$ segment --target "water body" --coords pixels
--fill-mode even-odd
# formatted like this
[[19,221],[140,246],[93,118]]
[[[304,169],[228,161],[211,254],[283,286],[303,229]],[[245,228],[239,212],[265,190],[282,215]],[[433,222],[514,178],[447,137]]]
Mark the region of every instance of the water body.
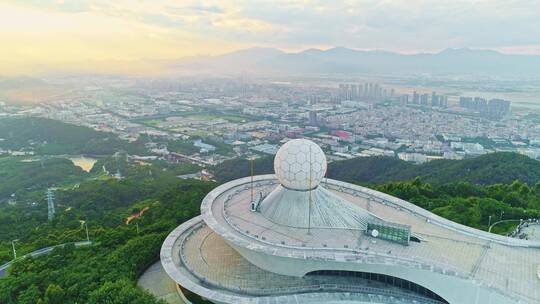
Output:
[[84,171],[89,172],[97,161],[97,159],[92,158],[83,156],[80,156],[76,157],[71,157],[69,158],[75,166],[77,166],[83,169]]

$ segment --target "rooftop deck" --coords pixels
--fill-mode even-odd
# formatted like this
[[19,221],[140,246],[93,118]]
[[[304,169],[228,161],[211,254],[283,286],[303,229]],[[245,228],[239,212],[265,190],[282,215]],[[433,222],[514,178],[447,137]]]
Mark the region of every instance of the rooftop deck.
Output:
[[[249,177],[228,183],[217,188],[203,200],[202,211],[204,220],[219,236],[236,245],[273,255],[302,258],[313,258],[368,263],[400,264],[469,279],[502,293],[511,295],[527,302],[540,303],[540,281],[536,275],[540,259],[539,243],[513,239],[490,234],[448,221],[406,202],[369,189],[337,181],[329,180],[320,184],[350,202],[369,211],[376,216],[392,222],[411,226],[412,233],[421,239],[420,243],[411,242],[410,247],[366,236],[361,230],[347,229],[305,229],[279,225],[270,221],[257,212],[250,212],[251,192]],[[278,184],[272,175],[255,177],[254,193],[268,193]]]
[[247,261],[202,222],[201,218],[197,218],[182,225],[173,233],[175,237],[168,239],[172,242],[166,245],[166,252],[173,254],[165,258],[162,250],[162,261],[167,272],[185,287],[213,300],[234,303],[327,303],[346,301],[358,303],[433,304],[442,304],[440,302],[388,284],[351,277],[312,275],[301,278],[280,275],[260,269]]

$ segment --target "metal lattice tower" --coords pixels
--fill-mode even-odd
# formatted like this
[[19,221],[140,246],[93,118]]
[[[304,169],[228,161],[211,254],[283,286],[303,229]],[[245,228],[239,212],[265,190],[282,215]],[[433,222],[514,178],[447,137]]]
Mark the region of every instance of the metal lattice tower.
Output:
[[47,191],[47,195],[46,195],[48,206],[48,220],[51,221],[54,219],[55,214],[54,199],[54,195],[51,188],[48,188]]

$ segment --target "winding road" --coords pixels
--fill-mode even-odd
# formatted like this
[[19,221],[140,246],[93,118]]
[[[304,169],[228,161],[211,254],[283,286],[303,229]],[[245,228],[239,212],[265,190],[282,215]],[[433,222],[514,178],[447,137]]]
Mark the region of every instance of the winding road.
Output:
[[[24,258],[29,256],[36,257],[50,253],[50,252],[56,248],[65,246],[66,245],[71,243],[65,243],[59,245],[42,248],[27,254],[26,254],[19,258]],[[0,278],[2,278],[6,276],[7,275],[7,271],[13,262],[14,261],[10,261],[10,262],[0,266]],[[79,242],[74,243],[76,247],[79,247],[91,245],[93,243],[90,241],[83,241]]]

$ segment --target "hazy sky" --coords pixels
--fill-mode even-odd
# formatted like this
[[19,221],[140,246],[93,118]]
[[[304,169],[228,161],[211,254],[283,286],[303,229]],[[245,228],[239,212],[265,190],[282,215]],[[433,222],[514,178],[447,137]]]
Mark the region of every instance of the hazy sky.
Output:
[[154,71],[155,61],[171,59],[200,54],[217,54],[252,46],[277,47],[286,50],[297,50],[313,47],[324,48],[339,46],[361,49],[383,49],[401,52],[432,52],[451,47],[491,48],[510,53],[540,53],[540,1],[510,0],[465,1],[457,0],[408,0],[396,1],[374,0],[280,0],[268,1],[246,0],[197,1],[187,0],[154,0],[150,1],[108,0],[24,0],[18,1],[0,0],[0,74],[53,71],[130,72]]

